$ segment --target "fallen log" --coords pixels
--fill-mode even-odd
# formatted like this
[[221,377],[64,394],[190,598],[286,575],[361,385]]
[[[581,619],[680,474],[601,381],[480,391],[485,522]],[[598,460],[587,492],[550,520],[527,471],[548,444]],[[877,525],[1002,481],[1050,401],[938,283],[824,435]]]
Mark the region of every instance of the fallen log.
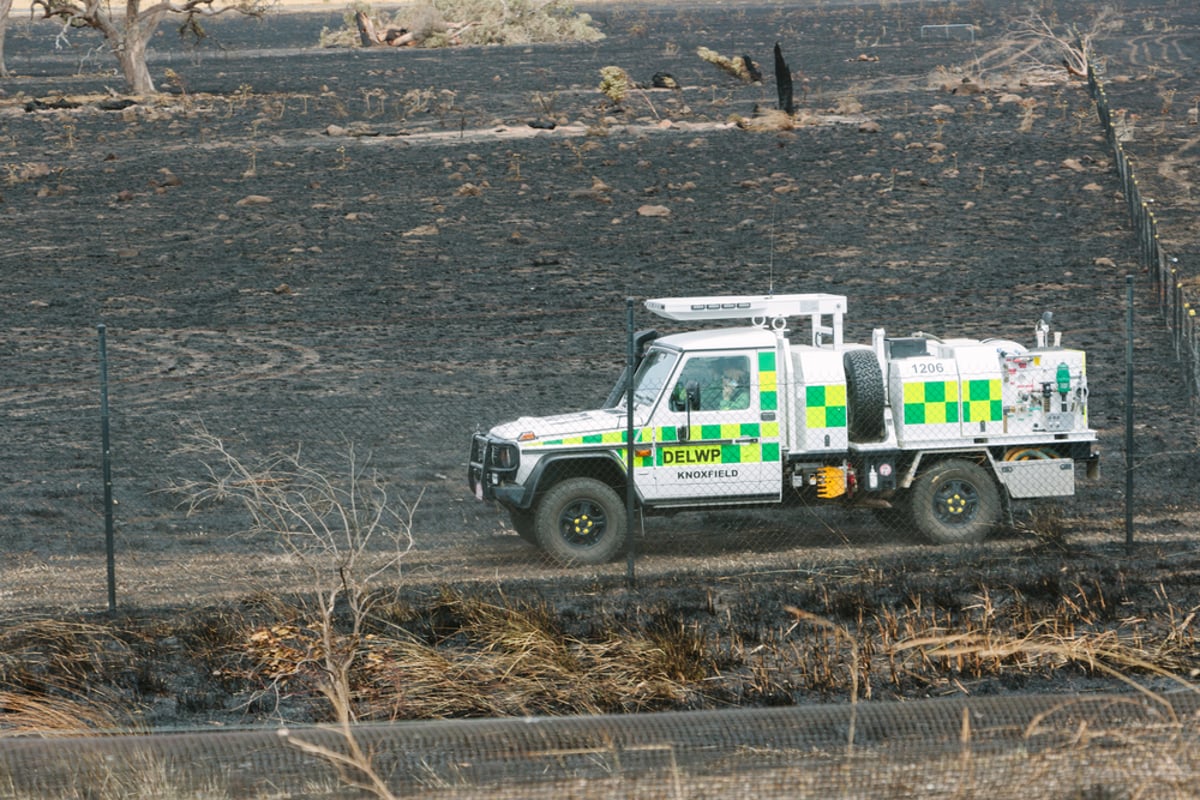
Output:
[[[396,47],[407,46],[419,44],[429,32],[409,30],[403,27],[390,26],[378,28],[368,15],[362,11],[356,11],[355,16],[356,26],[359,34],[360,42],[363,47],[385,46]],[[446,23],[436,32],[445,32],[454,44],[461,44],[460,36],[475,23],[459,22],[457,23]]]

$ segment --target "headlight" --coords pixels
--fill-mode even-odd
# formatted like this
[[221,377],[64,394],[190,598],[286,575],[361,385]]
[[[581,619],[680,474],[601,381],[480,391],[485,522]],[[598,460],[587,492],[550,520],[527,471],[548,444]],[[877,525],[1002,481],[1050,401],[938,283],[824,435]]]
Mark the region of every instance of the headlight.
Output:
[[515,445],[507,444],[492,445],[492,457],[491,461],[494,466],[503,469],[515,469],[519,463],[518,450]]

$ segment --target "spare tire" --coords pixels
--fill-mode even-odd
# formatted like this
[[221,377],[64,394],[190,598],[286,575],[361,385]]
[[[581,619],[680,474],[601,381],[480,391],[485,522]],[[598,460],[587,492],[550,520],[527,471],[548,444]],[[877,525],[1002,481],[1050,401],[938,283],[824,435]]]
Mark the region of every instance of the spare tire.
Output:
[[853,442],[874,442],[882,440],[886,436],[885,411],[885,396],[882,371],[877,358],[873,350],[848,350],[844,355],[843,361],[847,391],[847,422],[849,439]]

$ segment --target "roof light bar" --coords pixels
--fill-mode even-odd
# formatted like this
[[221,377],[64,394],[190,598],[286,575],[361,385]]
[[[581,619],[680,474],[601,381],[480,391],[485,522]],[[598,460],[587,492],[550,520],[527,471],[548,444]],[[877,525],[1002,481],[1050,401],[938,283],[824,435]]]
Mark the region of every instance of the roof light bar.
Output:
[[760,327],[771,327],[778,331],[786,330],[788,318],[802,316],[809,318],[809,334],[812,345],[820,347],[829,344],[839,348],[843,346],[843,320],[847,306],[846,296],[822,293],[756,296],[731,295],[721,296],[649,299],[645,301],[646,309],[669,320],[686,321],[745,319]]
[[645,301],[645,307],[657,315],[674,321],[687,321],[733,319],[771,319],[797,316],[830,315],[843,315],[847,310],[846,296],[820,293],[756,296],[744,296],[740,295],[652,299]]

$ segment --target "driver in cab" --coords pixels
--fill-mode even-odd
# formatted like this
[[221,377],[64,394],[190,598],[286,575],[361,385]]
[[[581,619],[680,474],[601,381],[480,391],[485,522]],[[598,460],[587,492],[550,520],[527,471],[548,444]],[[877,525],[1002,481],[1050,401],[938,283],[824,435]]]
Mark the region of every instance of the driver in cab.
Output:
[[749,408],[749,392],[748,377],[741,359],[730,359],[722,369],[720,410],[742,410]]

